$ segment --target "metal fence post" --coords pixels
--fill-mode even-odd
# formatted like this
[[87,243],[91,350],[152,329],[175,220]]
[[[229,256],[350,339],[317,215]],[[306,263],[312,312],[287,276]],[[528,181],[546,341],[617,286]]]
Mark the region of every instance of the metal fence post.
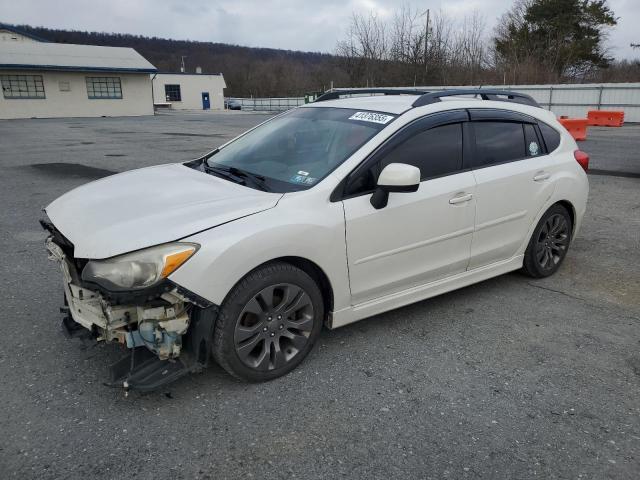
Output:
[[553,92],[553,85],[550,85],[549,90],[549,103],[548,107],[549,111],[552,111],[552,107],[553,103],[552,104]]
[[599,90],[598,102],[597,106],[597,110],[600,110],[601,108],[602,101],[602,97],[604,86],[602,85],[600,85]]

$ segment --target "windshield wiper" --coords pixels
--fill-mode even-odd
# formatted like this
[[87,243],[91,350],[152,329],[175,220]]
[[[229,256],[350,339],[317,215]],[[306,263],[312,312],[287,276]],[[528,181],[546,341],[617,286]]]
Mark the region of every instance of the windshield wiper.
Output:
[[235,182],[246,186],[246,181],[249,180],[254,186],[263,191],[270,191],[270,188],[266,185],[266,180],[264,176],[247,171],[239,169],[235,167],[219,166],[220,165],[212,166],[205,162],[204,162],[204,167],[206,171],[211,171]]
[[261,175],[253,173],[248,171],[240,170],[234,167],[230,167],[229,171],[233,174],[243,178],[248,179],[258,188],[263,191],[270,191],[270,188],[267,186],[265,177]]
[[246,187],[246,182],[244,177],[235,174],[228,169],[223,167],[215,166],[211,166],[204,162],[203,166],[206,173],[211,173],[215,175],[226,179],[238,184],[245,185]]

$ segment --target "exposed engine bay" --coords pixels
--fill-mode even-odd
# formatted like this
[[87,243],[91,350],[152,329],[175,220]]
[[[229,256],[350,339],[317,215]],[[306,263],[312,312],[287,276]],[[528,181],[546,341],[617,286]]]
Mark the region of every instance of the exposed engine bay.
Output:
[[178,358],[181,350],[181,337],[187,331],[189,324],[188,310],[191,304],[175,290],[161,294],[155,307],[153,301],[148,305],[111,305],[99,292],[74,284],[70,271],[73,267],[60,247],[50,237],[45,244],[50,253],[49,258],[59,263],[63,274],[66,301],[73,320],[94,333],[97,341],[116,341],[130,348],[145,346],[161,359]]
[[52,234],[45,243],[50,258],[61,266],[66,304],[61,310],[68,315],[63,319],[63,329],[68,337],[83,336],[99,342],[116,342],[129,349],[129,355],[112,366],[110,386],[121,386],[126,389],[151,390],[174,380],[187,373],[199,370],[208,364],[210,352],[210,342],[216,307],[204,304],[196,298],[188,298],[178,286],[168,283],[149,292],[133,296],[121,295],[113,298],[98,289],[89,288],[81,281],[75,260],[66,253],[66,245],[60,246]]

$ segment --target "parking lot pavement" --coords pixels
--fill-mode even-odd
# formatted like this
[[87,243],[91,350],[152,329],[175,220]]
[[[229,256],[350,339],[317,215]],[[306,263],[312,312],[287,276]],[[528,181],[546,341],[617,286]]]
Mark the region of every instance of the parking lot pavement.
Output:
[[591,154],[591,167],[594,172],[610,173],[628,175],[638,178],[640,174],[640,158],[638,154],[640,150],[640,125],[630,124],[619,128],[603,127],[588,127],[587,141],[579,142],[580,148]]
[[[54,264],[47,261],[42,242],[45,236],[37,224],[41,207],[71,188],[116,171],[193,158],[264,119],[264,115],[216,113],[118,119],[114,118],[0,121],[0,245],[4,253],[0,281],[3,311],[0,344],[0,468],[2,478],[32,479],[137,478],[145,479],[244,478],[498,478],[637,479],[640,465],[640,179],[606,175],[591,175],[590,203],[583,227],[558,275],[538,281],[513,273],[332,331],[324,331],[317,348],[293,374],[262,385],[237,382],[218,367],[184,379],[154,394],[128,396],[102,385],[108,365],[122,354],[118,346],[85,344],[64,339],[60,330],[61,275]],[[634,171],[638,166],[640,127],[599,130],[583,146],[600,170]]]

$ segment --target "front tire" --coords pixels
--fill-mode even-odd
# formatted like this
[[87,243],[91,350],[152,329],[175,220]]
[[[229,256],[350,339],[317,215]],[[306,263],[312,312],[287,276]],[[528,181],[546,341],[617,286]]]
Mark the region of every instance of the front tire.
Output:
[[548,209],[540,220],[535,229],[526,250],[523,265],[523,271],[528,275],[535,278],[541,278],[549,276],[556,272],[566,256],[571,240],[571,235],[573,227],[571,217],[566,208],[561,205],[557,204]]
[[289,263],[275,262],[250,272],[234,287],[221,306],[214,331],[213,348],[214,358],[224,369],[237,378],[252,382],[267,381],[286,374],[298,366],[311,350],[320,333],[324,317],[324,305],[321,292],[316,283],[307,273]]

